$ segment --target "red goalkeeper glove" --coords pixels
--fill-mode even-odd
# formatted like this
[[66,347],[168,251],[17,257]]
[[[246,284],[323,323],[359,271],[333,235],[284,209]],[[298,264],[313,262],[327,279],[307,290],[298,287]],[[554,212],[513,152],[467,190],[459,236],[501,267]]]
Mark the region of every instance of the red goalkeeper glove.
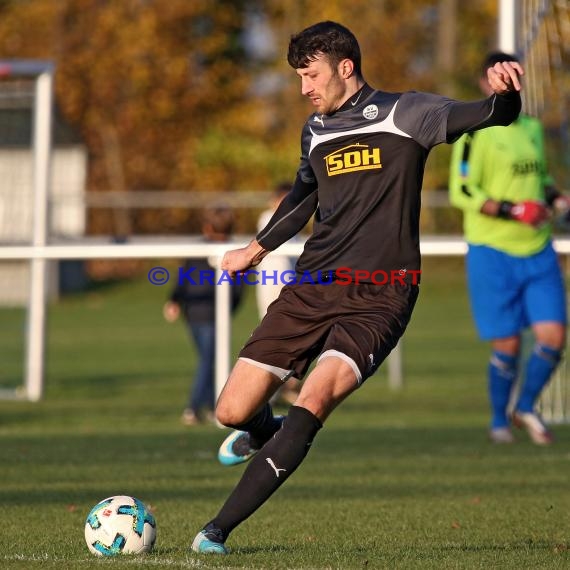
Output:
[[539,227],[550,219],[550,211],[545,203],[537,201],[523,201],[515,204],[505,201],[500,203],[498,216],[534,226]]

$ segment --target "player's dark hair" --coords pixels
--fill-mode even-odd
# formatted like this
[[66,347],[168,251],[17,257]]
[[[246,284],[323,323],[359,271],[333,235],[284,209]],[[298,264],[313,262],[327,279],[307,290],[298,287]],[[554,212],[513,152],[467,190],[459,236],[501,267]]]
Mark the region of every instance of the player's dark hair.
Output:
[[289,65],[295,69],[305,68],[320,55],[326,55],[332,67],[336,67],[338,63],[344,59],[350,59],[354,64],[354,72],[361,77],[361,54],[358,42],[352,32],[340,24],[330,21],[323,21],[307,28],[291,37],[287,57]]
[[483,61],[481,68],[481,73],[484,77],[488,69],[496,64],[500,62],[511,61],[519,62],[519,58],[514,55],[499,51],[495,51],[488,54]]
[[202,223],[210,226],[213,231],[218,234],[230,236],[233,233],[235,218],[232,208],[226,204],[219,204],[205,208],[202,213]]

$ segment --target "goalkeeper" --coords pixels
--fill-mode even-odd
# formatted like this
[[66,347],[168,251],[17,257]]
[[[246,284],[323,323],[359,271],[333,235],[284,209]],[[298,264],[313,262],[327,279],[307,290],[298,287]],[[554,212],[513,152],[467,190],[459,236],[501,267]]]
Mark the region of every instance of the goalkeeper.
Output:
[[[463,135],[453,147],[450,171],[450,201],[464,213],[464,233],[469,247],[466,261],[467,277],[472,312],[478,333],[483,340],[490,341],[491,355],[488,370],[488,388],[491,411],[490,438],[493,443],[512,443],[514,439],[510,423],[526,430],[534,444],[545,445],[552,443],[553,437],[535,410],[535,404],[559,363],[565,342],[566,318],[565,286],[556,255],[551,242],[550,216],[554,209],[568,210],[570,202],[555,189],[546,167],[542,126],[537,119],[523,114],[509,126],[497,126]],[[510,418],[507,411],[513,387],[519,371],[521,332],[531,326],[534,338],[534,346],[522,372],[522,385]],[[492,53],[484,60],[479,85],[485,95],[493,93],[486,78],[487,70],[497,62],[517,59],[504,53]]]

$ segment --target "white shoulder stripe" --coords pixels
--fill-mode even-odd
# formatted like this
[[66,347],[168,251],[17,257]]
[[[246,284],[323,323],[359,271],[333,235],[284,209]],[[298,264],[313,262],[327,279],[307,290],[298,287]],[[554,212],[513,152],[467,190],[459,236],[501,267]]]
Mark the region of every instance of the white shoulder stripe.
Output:
[[312,136],[309,152],[309,155],[319,144],[342,137],[349,135],[381,132],[385,132],[394,134],[408,138],[411,138],[411,136],[395,126],[394,120],[394,116],[398,101],[397,101],[386,118],[382,121],[372,123],[364,127],[347,131],[342,131],[321,135],[316,134],[309,126]]

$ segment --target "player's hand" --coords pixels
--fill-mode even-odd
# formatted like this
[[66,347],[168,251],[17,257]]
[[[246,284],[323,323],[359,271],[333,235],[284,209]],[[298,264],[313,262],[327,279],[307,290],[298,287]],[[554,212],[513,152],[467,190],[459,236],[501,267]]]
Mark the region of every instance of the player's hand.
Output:
[[221,265],[221,269],[229,274],[233,279],[238,272],[248,270],[251,266],[251,258],[247,253],[247,248],[239,248],[241,249],[231,250],[225,253],[222,259]]
[[537,201],[523,201],[513,205],[510,211],[510,218],[517,221],[537,227],[541,226],[549,220],[551,215],[550,210],[545,203]]
[[487,70],[487,77],[489,84],[493,91],[495,93],[500,95],[515,91],[520,91],[521,89],[520,76],[524,75],[524,68],[517,62],[511,61],[509,62],[499,62]]
[[554,201],[553,205],[556,211],[562,213],[566,213],[570,211],[570,196],[562,195],[557,197]]
[[570,229],[570,196],[564,195],[559,195],[554,201],[552,205],[554,210],[554,214],[556,217],[555,222],[559,228],[561,228],[567,233]]
[[243,248],[228,251],[224,255],[221,264],[221,269],[229,274],[233,279],[238,272],[245,271],[259,264],[263,258],[268,252],[254,239],[249,245]]
[[172,301],[167,301],[163,307],[163,315],[166,321],[173,322],[177,320],[180,314],[180,306],[176,303]]

